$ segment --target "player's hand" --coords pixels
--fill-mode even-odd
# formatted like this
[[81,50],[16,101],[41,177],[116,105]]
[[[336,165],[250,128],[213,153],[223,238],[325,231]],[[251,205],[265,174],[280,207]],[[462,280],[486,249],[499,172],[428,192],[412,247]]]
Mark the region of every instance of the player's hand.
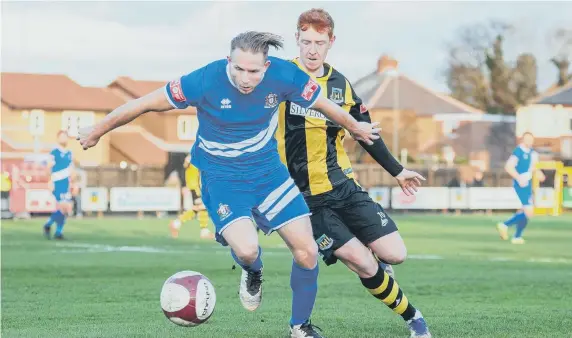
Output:
[[89,148],[93,147],[97,144],[99,140],[99,136],[95,135],[94,133],[94,129],[93,125],[88,127],[82,128],[78,131],[78,135],[76,139],[77,140],[79,141],[83,149],[86,150]]
[[517,181],[520,187],[524,187],[528,186],[529,182],[529,178],[521,175],[521,176],[518,177]]
[[546,180],[546,176],[544,174],[541,170],[537,170],[537,172],[536,172],[539,182],[544,182]]
[[375,122],[371,123],[361,121],[357,123],[355,130],[350,130],[350,134],[355,140],[364,142],[369,145],[373,145],[373,140],[380,139],[379,133],[381,130],[381,128],[378,128],[379,122]]
[[395,177],[398,183],[405,195],[410,196],[414,195],[418,191],[417,187],[421,186],[421,181],[427,180],[423,176],[416,172],[404,168],[400,174]]

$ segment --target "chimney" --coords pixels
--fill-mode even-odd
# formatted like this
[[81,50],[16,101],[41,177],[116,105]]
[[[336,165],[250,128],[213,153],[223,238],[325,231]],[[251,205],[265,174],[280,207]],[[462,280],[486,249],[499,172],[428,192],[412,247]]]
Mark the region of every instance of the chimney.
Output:
[[377,70],[378,74],[380,74],[388,71],[397,70],[398,66],[398,61],[391,57],[387,55],[382,55],[378,60]]

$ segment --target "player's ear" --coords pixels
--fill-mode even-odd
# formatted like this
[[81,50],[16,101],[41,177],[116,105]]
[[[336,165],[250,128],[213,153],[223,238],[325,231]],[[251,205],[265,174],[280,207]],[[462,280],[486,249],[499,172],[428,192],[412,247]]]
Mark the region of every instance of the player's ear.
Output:
[[330,39],[330,48],[332,47],[336,39],[336,37],[337,36],[333,35],[332,36]]
[[267,68],[268,70],[269,65],[270,67],[271,61],[269,60],[267,60],[264,65],[266,71]]
[[297,46],[298,46],[300,45],[299,40],[299,32],[296,32],[295,34],[295,38]]

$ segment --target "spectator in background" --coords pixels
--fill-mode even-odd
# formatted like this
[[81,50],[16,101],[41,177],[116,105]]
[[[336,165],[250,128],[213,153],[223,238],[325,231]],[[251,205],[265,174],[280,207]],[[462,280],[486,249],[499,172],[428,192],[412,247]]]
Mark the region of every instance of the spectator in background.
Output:
[[[182,183],[178,173],[175,169],[169,175],[165,181],[165,187],[172,188],[176,188],[178,192],[182,190],[181,189]],[[162,211],[158,211],[157,214],[157,218],[161,218],[166,215],[166,212]]]
[[477,170],[474,175],[473,181],[471,185],[473,187],[484,187],[483,173],[479,170]]
[[86,171],[76,167],[71,190],[73,202],[73,214],[77,218],[82,218],[83,216],[82,208],[81,203],[81,194],[83,189],[87,187],[87,175]]
[[461,180],[460,174],[458,171],[453,178],[446,184],[446,187],[452,188],[465,187],[467,186],[465,181],[463,180]]
[[12,218],[12,215],[9,209],[9,197],[12,183],[9,172],[5,171],[1,173],[1,218],[4,219],[8,218]]

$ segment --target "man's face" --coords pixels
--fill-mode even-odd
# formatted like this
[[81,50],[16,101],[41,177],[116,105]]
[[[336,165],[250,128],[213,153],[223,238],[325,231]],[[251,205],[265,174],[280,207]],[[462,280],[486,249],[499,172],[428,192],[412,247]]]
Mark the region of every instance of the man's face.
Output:
[[59,132],[57,139],[58,144],[63,147],[66,147],[68,143],[68,137],[67,133],[62,133],[64,132],[60,133]]
[[270,64],[270,61],[265,59],[264,55],[262,53],[256,54],[249,52],[242,51],[241,49],[235,49],[228,58],[231,79],[240,92],[244,94],[248,94],[252,92],[257,85],[261,82],[264,75]]
[[523,144],[528,148],[532,148],[534,144],[534,137],[530,134],[525,134],[523,138]]
[[328,52],[335,40],[335,35],[330,38],[327,31],[320,33],[310,26],[306,31],[299,31],[296,35],[297,45],[299,46],[300,58],[302,62],[308,71],[312,72],[320,69],[325,61]]

